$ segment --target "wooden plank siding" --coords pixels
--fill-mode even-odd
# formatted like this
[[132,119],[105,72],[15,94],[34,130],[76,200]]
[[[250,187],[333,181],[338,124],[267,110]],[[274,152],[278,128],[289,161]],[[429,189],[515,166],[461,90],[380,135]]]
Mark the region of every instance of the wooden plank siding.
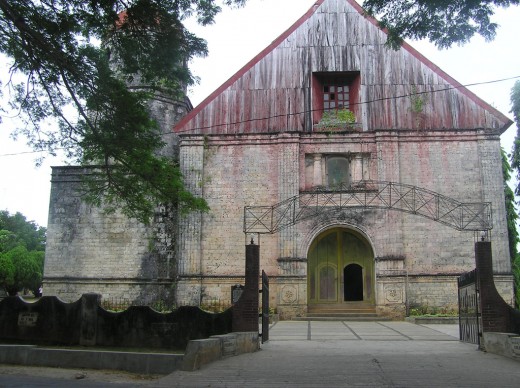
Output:
[[[463,87],[407,44],[397,51],[385,47],[386,33],[376,26],[376,21],[362,14],[361,8],[352,0],[319,0],[306,15],[176,125],[174,130],[183,133],[231,134],[236,133],[258,133],[292,131],[312,132],[312,74],[316,72],[360,72],[359,101],[352,101],[357,105],[357,121],[361,122],[364,131],[387,129],[395,130],[406,129],[422,130],[483,128],[503,131],[512,123],[508,118]],[[422,100],[423,110],[415,113],[413,107],[414,98]],[[415,92],[421,94],[409,96]]]

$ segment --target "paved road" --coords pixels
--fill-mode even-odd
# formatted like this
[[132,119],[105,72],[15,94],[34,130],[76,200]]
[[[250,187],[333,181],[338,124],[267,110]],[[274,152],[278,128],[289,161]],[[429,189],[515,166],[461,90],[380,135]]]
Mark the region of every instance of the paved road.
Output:
[[[402,322],[292,322],[282,321],[273,326],[270,333],[271,338],[258,352],[224,359],[208,365],[195,372],[175,372],[167,376],[150,381],[136,380],[136,376],[120,374],[116,376],[86,370],[86,379],[76,381],[69,370],[56,370],[56,375],[49,374],[31,378],[31,368],[26,368],[24,373],[6,375],[0,365],[0,386],[13,387],[54,386],[104,386],[108,385],[162,387],[487,387],[520,387],[520,362],[503,357],[478,351],[475,345],[458,342],[458,327],[454,325],[418,325]],[[58,371],[64,373],[61,380],[54,380],[59,377]]]
[[195,372],[176,372],[153,383],[154,386],[183,387],[487,387],[520,387],[520,362],[478,351],[475,345],[460,343],[458,339],[458,327],[453,325],[432,325],[424,326],[401,322],[279,322],[270,331],[270,341],[262,346],[262,350],[256,353],[232,357],[206,366]]

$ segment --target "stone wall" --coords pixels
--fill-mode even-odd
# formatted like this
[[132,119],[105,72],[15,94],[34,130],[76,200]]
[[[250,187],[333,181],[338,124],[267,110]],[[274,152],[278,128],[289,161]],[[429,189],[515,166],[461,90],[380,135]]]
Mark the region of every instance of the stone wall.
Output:
[[[194,190],[208,201],[211,211],[207,214],[191,216],[186,227],[188,239],[182,237],[178,257],[186,266],[179,280],[178,301],[183,304],[194,300],[215,299],[229,301],[230,287],[244,277],[244,247],[250,236],[243,236],[244,206],[271,206],[296,195],[309,186],[307,180],[316,178],[308,171],[309,155],[342,153],[361,160],[363,172],[353,171],[365,179],[409,184],[445,195],[461,202],[493,202],[493,251],[495,273],[505,275],[501,280],[504,296],[510,301],[512,293],[507,243],[503,194],[498,181],[500,168],[499,140],[497,134],[481,131],[444,131],[383,131],[354,133],[306,134],[301,133],[181,136],[181,160],[185,160],[183,171]],[[324,208],[320,215],[270,235],[260,235],[261,266],[272,280],[271,302],[283,316],[304,314],[307,306],[307,279],[306,256],[311,243],[321,233],[329,228],[340,226],[360,232],[372,246],[377,263],[375,276],[377,305],[388,310],[403,311],[398,294],[405,291],[406,281],[388,277],[388,271],[405,271],[408,276],[407,297],[409,304],[436,306],[452,310],[457,304],[456,276],[474,268],[473,232],[458,231],[446,225],[416,215],[393,211],[373,209],[351,209],[340,211]]]
[[5,342],[45,345],[89,346],[139,348],[156,348],[184,350],[190,340],[207,338],[213,335],[226,334],[232,331],[232,309],[218,314],[203,311],[197,307],[182,307],[168,313],[160,313],[146,306],[132,306],[121,312],[107,311],[100,306],[101,298],[99,294],[86,294],[74,303],[65,303],[56,297],[43,297],[35,303],[26,302],[20,297],[9,297],[0,301],[0,341]]
[[43,288],[44,295],[56,295],[67,301],[76,301],[83,293],[94,292],[102,294],[104,298],[121,298],[138,303],[150,303],[161,299],[174,303],[174,284],[175,272],[174,253],[175,237],[172,233],[172,224],[175,219],[175,213],[166,207],[158,207],[154,221],[149,227],[118,213],[106,215],[103,210],[86,204],[81,198],[82,184],[81,177],[89,174],[89,168],[73,167],[54,167],[53,171],[48,226]]
[[[90,173],[90,167],[53,167],[52,175],[43,288],[44,295],[56,295],[66,301],[76,301],[83,293],[98,292],[105,298],[116,298],[139,304],[155,303],[159,301],[168,305],[175,305],[175,283],[177,264],[175,256],[178,228],[177,209],[171,205],[165,204],[157,206],[151,225],[145,225],[120,213],[106,214],[103,209],[88,205],[82,198],[82,179]],[[187,97],[180,101],[156,91],[154,99],[149,101],[150,114],[157,122],[165,146],[157,154],[176,160],[179,156],[178,137],[171,127],[193,107]],[[142,85],[132,85],[142,90]]]

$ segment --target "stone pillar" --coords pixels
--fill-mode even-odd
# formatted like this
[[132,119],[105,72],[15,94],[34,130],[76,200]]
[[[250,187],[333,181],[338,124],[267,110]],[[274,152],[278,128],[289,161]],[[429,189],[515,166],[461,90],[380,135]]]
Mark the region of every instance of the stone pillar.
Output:
[[483,333],[488,332],[516,332],[520,329],[515,317],[520,315],[505,302],[496,289],[493,278],[492,247],[490,241],[479,241],[475,243],[475,252],[476,266],[478,277],[478,284],[480,296],[480,305],[482,320],[482,329]]
[[233,307],[233,315],[232,332],[259,332],[259,278],[260,274],[259,269],[259,245],[255,245],[252,241],[251,245],[246,245],[246,263],[245,286],[242,294],[239,300]]
[[[295,135],[284,134],[281,138],[281,143],[279,152],[278,163],[279,176],[278,177],[278,186],[279,194],[278,201],[281,202],[298,195],[299,193],[299,137]],[[293,258],[297,256],[297,234],[295,225],[288,225],[279,232],[279,258]],[[297,212],[296,208],[292,211]]]
[[313,185],[314,187],[323,185],[322,164],[322,155],[320,154],[317,154],[313,155],[314,166],[313,171]]
[[[200,305],[202,294],[202,287],[201,283],[203,275],[202,266],[202,259],[203,255],[201,246],[202,232],[202,213],[193,211],[187,214],[181,214],[178,216],[179,220],[179,229],[177,249],[177,270],[178,278],[176,300],[178,305]],[[186,136],[181,140],[180,149],[180,166],[186,189],[198,197],[204,197],[203,189],[204,163],[204,137],[195,135],[190,137]]]
[[478,142],[478,153],[480,164],[482,202],[491,202],[492,206],[493,228],[492,232],[493,240],[492,253],[495,259],[493,263],[495,274],[511,274],[511,264],[509,252],[509,244],[507,226],[503,184],[502,165],[500,145],[500,139],[498,135],[485,135],[487,136]]

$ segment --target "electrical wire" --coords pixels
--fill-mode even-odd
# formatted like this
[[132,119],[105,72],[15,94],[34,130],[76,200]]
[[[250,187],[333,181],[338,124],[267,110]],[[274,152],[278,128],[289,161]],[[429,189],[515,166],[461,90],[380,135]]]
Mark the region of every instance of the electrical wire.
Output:
[[[501,79],[489,81],[485,81],[456,86],[449,86],[442,89],[416,92],[397,96],[379,98],[350,104],[351,105],[366,105],[377,102],[400,99],[403,98],[408,98],[419,95],[438,93],[467,87],[484,85],[508,81],[520,78],[520,75]],[[198,127],[189,129],[162,133],[163,136],[188,132],[199,131],[216,127],[237,125],[257,121],[263,121],[283,117],[298,115],[302,115],[318,111],[317,109],[313,110],[307,110],[299,112],[268,116],[261,118],[256,118],[238,121],[229,123],[213,124],[209,126]]]
[[[467,87],[484,85],[508,81],[518,79],[520,79],[520,75],[511,77],[488,81],[477,82],[456,86],[449,86],[442,89],[416,92],[392,97],[383,97],[356,103],[352,103],[349,105],[365,105],[377,102],[400,99],[403,98],[408,98],[419,95],[430,94],[463,88]],[[216,124],[209,126],[199,127],[175,132],[171,131],[159,133],[161,136],[176,135],[176,134],[203,130],[217,127],[237,125],[257,121],[263,121],[277,118],[297,115],[301,115],[318,111],[316,110],[307,110],[299,112],[275,115],[270,116],[239,121],[228,123]],[[30,154],[46,152],[45,150],[38,150],[36,151],[27,151],[16,153],[4,154],[0,154],[0,157],[15,156],[26,154]],[[55,150],[65,150],[65,148],[58,148]]]

